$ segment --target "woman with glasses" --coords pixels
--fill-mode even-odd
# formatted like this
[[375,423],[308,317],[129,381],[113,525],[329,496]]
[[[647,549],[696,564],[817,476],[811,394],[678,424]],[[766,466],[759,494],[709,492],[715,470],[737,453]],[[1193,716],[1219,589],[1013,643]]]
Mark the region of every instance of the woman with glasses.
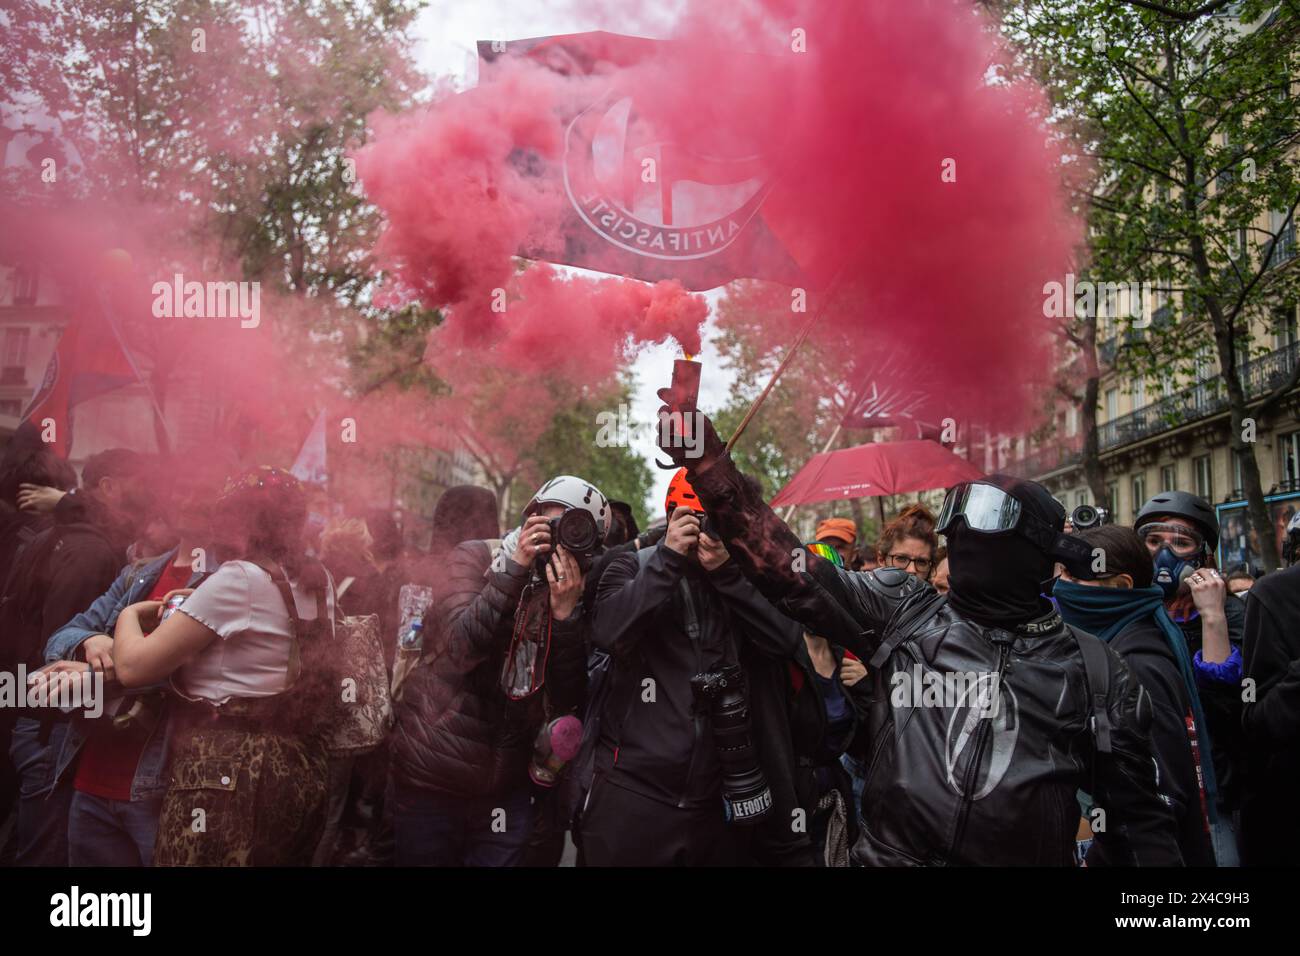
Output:
[[904,570],[922,580],[928,581],[936,564],[935,557],[938,547],[934,516],[923,505],[915,504],[906,509],[885,527],[877,544],[877,559],[880,565]]

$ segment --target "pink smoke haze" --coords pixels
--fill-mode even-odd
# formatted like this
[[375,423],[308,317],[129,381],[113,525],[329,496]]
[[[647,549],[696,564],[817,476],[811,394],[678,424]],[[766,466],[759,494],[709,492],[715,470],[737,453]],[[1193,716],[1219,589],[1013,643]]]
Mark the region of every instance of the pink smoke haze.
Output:
[[[990,22],[963,0],[749,1],[724,4],[689,2],[669,44],[632,66],[601,63],[595,76],[563,76],[516,56],[483,68],[475,91],[438,100],[423,115],[387,122],[357,163],[366,194],[385,211],[389,226],[377,253],[400,287],[432,306],[450,308],[449,322],[431,342],[430,360],[445,343],[500,343],[507,366],[533,361],[571,368],[568,349],[595,355],[593,374],[604,368],[625,341],[654,341],[670,333],[689,352],[697,351],[690,327],[704,312],[672,300],[679,290],[655,290],[649,301],[627,282],[567,282],[549,270],[529,269],[516,278],[513,257],[520,249],[556,243],[566,200],[555,188],[556,179],[520,172],[559,159],[566,118],[612,88],[633,98],[638,118],[664,142],[695,144],[737,155],[760,151],[772,187],[759,214],[803,272],[809,311],[827,305],[814,333],[825,341],[846,343],[846,376],[858,373],[888,352],[891,373],[927,390],[926,416],[976,418],[995,428],[1022,424],[1053,365],[1050,329],[1042,314],[1042,285],[1066,272],[1083,229],[1064,203],[1062,153],[1039,120],[1045,110],[1040,90],[989,79],[1004,56]],[[806,315],[792,314],[766,325],[773,349],[789,344]],[[494,288],[507,288],[510,305],[504,314],[488,307]],[[793,30],[802,29],[807,52],[792,51]],[[779,264],[756,262],[749,274],[761,277]],[[619,5],[598,4],[605,23]],[[628,30],[636,29],[635,5],[628,4]],[[942,180],[948,162],[956,181]]]

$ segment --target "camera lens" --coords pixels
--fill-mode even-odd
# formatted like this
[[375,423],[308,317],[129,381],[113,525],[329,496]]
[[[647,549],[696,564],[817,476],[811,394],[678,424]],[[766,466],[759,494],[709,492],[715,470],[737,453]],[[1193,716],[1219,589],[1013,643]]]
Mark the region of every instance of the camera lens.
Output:
[[1088,505],[1080,505],[1073,510],[1071,517],[1071,523],[1077,529],[1088,529],[1100,525],[1100,516],[1098,511],[1095,507]]
[[556,520],[553,535],[557,543],[573,554],[588,554],[595,550],[599,542],[599,532],[595,519],[588,511],[578,508],[574,508],[567,511]]
[[738,665],[729,665],[720,672],[698,675],[690,682],[698,697],[708,703],[716,752],[722,767],[722,788],[730,819],[737,824],[745,825],[757,823],[766,817],[773,807],[773,798],[757,759],[750,732],[751,724],[742,672]]

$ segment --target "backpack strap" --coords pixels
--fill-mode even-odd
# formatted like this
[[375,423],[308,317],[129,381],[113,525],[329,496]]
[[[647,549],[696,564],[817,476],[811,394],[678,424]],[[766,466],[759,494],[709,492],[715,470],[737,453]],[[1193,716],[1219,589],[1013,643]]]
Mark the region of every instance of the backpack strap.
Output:
[[1110,688],[1110,669],[1105,647],[1101,639],[1091,634],[1068,627],[1079,648],[1085,665],[1085,677],[1091,708],[1089,723],[1098,753],[1108,754],[1112,752],[1111,731],[1107,705]]
[[867,664],[872,668],[879,669],[892,655],[898,647],[915,636],[921,629],[948,601],[947,595],[934,592],[927,594],[924,590],[917,593],[922,596],[905,602],[896,610],[887,627],[881,642]]
[[[290,686],[297,682],[302,670],[301,653],[301,643],[307,630],[298,613],[291,585],[286,572],[278,563],[268,562],[251,562],[268,574],[279,591],[287,611],[291,639],[290,650],[289,671],[293,676]],[[323,604],[322,596],[319,592],[316,596],[317,617],[314,623],[317,627],[323,627],[326,622],[326,609]]]

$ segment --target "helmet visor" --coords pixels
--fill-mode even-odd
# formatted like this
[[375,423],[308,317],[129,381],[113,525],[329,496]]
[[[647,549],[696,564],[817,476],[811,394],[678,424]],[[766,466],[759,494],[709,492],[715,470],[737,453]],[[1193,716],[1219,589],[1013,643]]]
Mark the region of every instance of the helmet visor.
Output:
[[1136,531],[1153,555],[1164,545],[1178,558],[1188,558],[1201,553],[1204,546],[1204,537],[1200,532],[1180,524],[1161,522],[1153,522],[1142,525]]
[[1021,503],[1008,493],[993,485],[976,482],[957,486],[949,492],[937,521],[937,532],[946,533],[956,518],[961,516],[969,529],[985,533],[1009,531],[1018,525],[1021,512]]

